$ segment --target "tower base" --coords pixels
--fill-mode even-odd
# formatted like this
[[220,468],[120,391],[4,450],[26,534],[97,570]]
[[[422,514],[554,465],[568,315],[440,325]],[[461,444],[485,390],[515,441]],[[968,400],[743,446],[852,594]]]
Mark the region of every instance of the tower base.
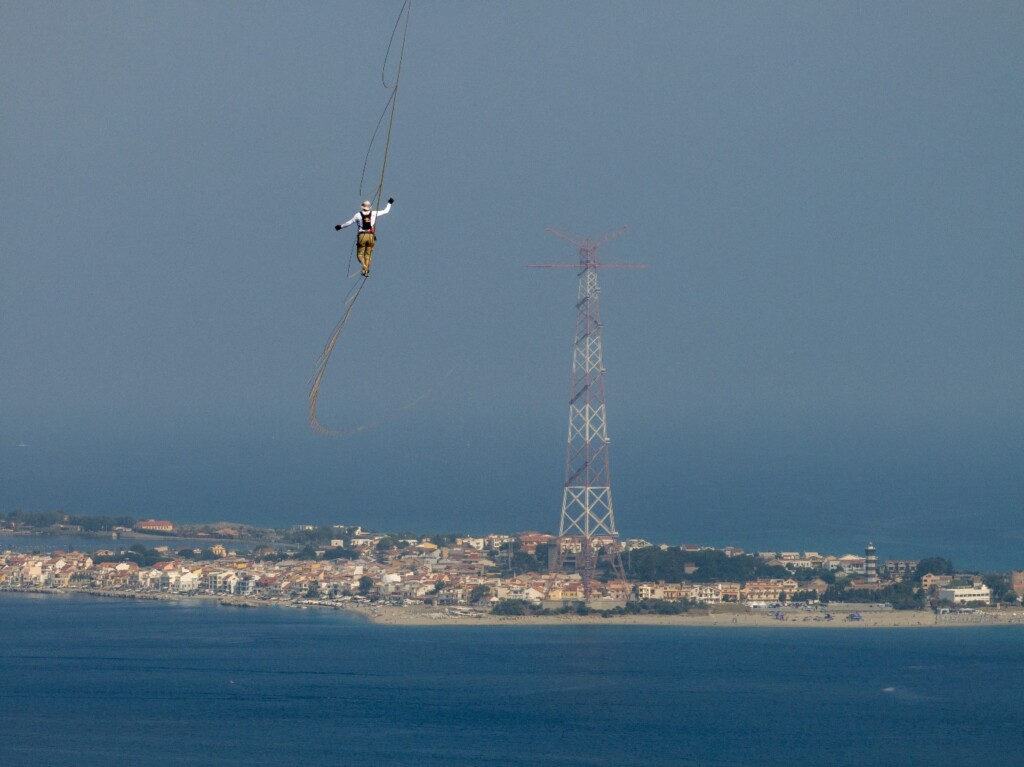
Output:
[[[589,606],[592,601],[593,588],[595,574],[600,563],[604,562],[608,564],[612,578],[627,584],[627,580],[621,557],[621,548],[616,536],[603,535],[594,537],[570,535],[557,538],[555,544],[549,550],[549,572],[554,574],[565,573],[575,573],[580,575],[583,591],[583,603]],[[621,601],[616,598],[611,599],[616,602]]]

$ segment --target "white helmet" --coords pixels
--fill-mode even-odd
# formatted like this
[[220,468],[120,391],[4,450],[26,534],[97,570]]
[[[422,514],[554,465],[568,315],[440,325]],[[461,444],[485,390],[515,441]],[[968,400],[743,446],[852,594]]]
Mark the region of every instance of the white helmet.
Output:
[[368,200],[366,200],[361,203],[361,208],[365,211],[369,211],[371,208],[371,202]]

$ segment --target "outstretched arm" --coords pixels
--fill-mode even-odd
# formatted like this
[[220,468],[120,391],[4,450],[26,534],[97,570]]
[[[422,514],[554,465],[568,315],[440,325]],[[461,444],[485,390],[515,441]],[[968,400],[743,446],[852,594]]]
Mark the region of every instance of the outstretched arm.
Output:
[[355,223],[360,217],[358,212],[351,218],[343,224],[339,224],[335,226],[335,230],[339,231]]

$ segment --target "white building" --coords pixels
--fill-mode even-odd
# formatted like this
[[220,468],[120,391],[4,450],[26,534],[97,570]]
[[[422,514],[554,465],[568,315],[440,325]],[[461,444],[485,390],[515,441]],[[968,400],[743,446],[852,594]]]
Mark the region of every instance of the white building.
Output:
[[991,601],[991,595],[989,587],[983,584],[979,584],[966,588],[940,588],[938,594],[940,600],[948,601],[954,604],[973,604],[988,605]]

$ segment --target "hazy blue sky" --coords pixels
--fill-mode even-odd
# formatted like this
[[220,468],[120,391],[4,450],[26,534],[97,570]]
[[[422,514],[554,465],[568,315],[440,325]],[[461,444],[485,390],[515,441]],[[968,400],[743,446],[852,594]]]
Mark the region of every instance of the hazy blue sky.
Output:
[[373,274],[336,351],[321,391],[321,419],[339,428],[375,420],[436,386],[419,405],[353,437],[330,439],[309,431],[306,381],[342,307],[352,235],[332,228],[356,211],[364,152],[387,97],[379,73],[399,2],[0,2],[0,248],[0,506],[165,517],[178,521],[333,522],[428,530],[556,529],[560,510],[576,274],[526,269],[528,263],[573,261],[577,253],[544,227],[597,236],[627,223],[630,234],[606,246],[604,260],[648,263],[649,270],[601,273],[613,485],[621,534],[665,541],[831,550],[877,543],[882,557],[940,553],[961,561],[1024,565],[1024,310],[1024,6],[1017,2],[670,2],[417,2],[413,6],[385,188],[398,202],[381,224]]

